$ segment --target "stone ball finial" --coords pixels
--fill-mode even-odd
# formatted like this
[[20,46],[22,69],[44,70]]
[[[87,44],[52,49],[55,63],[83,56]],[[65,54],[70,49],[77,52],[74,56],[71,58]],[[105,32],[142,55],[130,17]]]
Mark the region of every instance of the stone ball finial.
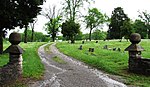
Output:
[[10,34],[9,38],[9,42],[13,45],[18,45],[21,41],[21,35],[19,34],[20,33],[14,32]]
[[137,33],[132,33],[130,36],[130,42],[133,44],[138,44],[141,40],[141,35]]

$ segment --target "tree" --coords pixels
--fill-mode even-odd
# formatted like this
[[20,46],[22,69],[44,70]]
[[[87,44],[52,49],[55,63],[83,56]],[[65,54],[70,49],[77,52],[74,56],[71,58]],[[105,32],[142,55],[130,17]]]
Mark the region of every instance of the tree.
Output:
[[54,6],[51,8],[50,6],[48,10],[47,8],[45,13],[43,10],[43,15],[50,20],[45,24],[46,30],[48,33],[49,34],[52,36],[52,40],[54,43],[56,36],[57,32],[59,31],[59,27],[61,26],[60,22],[61,20],[61,16],[58,9],[58,12],[56,12],[57,8],[56,10],[56,6]]
[[13,15],[17,14],[14,12],[16,6],[14,5],[17,5],[13,2],[10,2],[10,0],[0,0],[0,18],[1,16],[0,21],[0,54],[2,54],[3,50],[3,37],[4,33],[3,32],[7,29],[12,29],[17,26],[17,19],[13,17],[15,16]]
[[[49,41],[49,36],[47,35],[42,34],[44,33],[38,32],[34,32],[34,39],[32,40],[31,36],[32,38],[32,30],[31,29],[27,29],[27,34],[28,32],[27,37],[27,42],[45,42]],[[25,35],[24,34],[26,33],[21,33],[22,39],[22,41],[24,41],[24,37]]]
[[135,20],[134,25],[133,23],[134,32],[138,33],[142,36],[140,37],[144,39],[148,38],[147,35],[147,25],[145,24],[146,23],[140,20]]
[[82,40],[83,39],[83,35],[81,31],[75,36],[75,40]]
[[149,13],[146,11],[142,12],[143,13],[139,12],[140,13],[139,16],[145,23],[147,27],[146,30],[147,28],[147,38],[150,38],[150,13]]
[[121,39],[124,35],[120,32],[122,32],[121,29],[122,25],[123,27],[124,21],[129,20],[128,16],[124,13],[123,8],[119,7],[117,7],[117,9],[116,7],[112,13],[109,26],[108,34],[108,38],[111,39]]
[[[134,32],[133,27],[133,26],[130,21],[129,18],[127,21],[126,19],[123,23],[123,24],[120,29],[121,29],[121,34],[123,38],[124,36],[127,40],[127,42],[132,32],[133,33]],[[121,38],[121,40],[122,40],[122,39]]]
[[45,24],[46,26],[46,30],[48,33],[49,34],[52,36],[52,40],[54,43],[56,36],[57,32],[58,33],[60,25],[61,27],[60,21],[61,17],[59,16],[56,18],[50,19],[52,20]]
[[24,27],[25,29],[25,35],[24,42],[27,43],[27,32],[28,24],[33,22],[34,21],[33,17],[34,18],[38,15],[41,10],[41,7],[38,6],[44,3],[42,2],[46,0],[18,0],[18,4],[19,2],[17,12],[19,13],[18,17],[20,21],[19,20],[19,25],[22,27],[20,28]]
[[34,19],[34,20],[31,24],[30,22],[30,26],[32,30],[31,42],[33,42],[34,36],[34,29],[35,25],[38,20],[39,19]]
[[89,37],[89,34],[87,33],[85,34],[83,34],[83,40],[86,40],[87,41]]
[[[63,8],[65,13],[65,17],[66,17],[68,21],[67,21],[64,23],[63,24],[65,27],[67,25],[68,30],[64,29],[65,30],[61,30],[63,31],[61,32],[65,34],[63,35],[68,37],[68,39],[71,39],[71,43],[75,43],[74,42],[75,35],[79,32],[78,28],[79,30],[79,24],[77,23],[75,23],[77,16],[79,17],[81,15],[79,15],[81,8],[82,6],[83,8],[84,2],[86,2],[90,3],[89,0],[65,0],[63,4],[64,7]],[[69,34],[69,33],[74,34],[72,35]],[[70,32],[68,33],[67,35],[67,33],[68,31]],[[74,31],[72,32],[71,33],[70,31]],[[73,29],[74,30],[70,30],[71,29]],[[72,23],[67,23],[70,22]],[[71,26],[74,25],[76,26]],[[69,27],[71,28],[69,29]]]
[[93,29],[96,28],[100,27],[100,25],[108,21],[108,16],[107,18],[106,14],[102,14],[97,8],[91,8],[93,9],[89,9],[88,14],[89,15],[85,16],[85,21],[84,21],[86,24],[86,28],[90,28],[89,39],[91,42],[91,34]]
[[2,35],[3,37],[3,32],[7,29],[13,29],[17,26],[20,26],[22,29],[23,25],[27,25],[29,23],[27,22],[32,22],[32,18],[36,17],[37,14],[40,10],[42,8],[38,6],[42,4],[43,4],[43,0],[0,0],[1,5],[0,6],[0,18],[1,16],[0,21],[0,54],[2,53],[3,49],[3,40]]
[[65,21],[62,25],[62,29],[61,33],[63,34],[63,37],[65,37],[69,39],[70,41],[71,39],[71,43],[75,43],[75,36],[80,32],[80,28],[79,30],[80,26],[77,22],[76,24],[73,20],[67,20],[69,21]]
[[106,39],[107,34],[108,33],[97,29],[92,33],[92,38],[95,40],[102,40]]
[[[66,14],[65,13],[65,17],[66,17],[70,20],[71,20],[75,21],[76,17],[78,14],[79,12],[80,14],[80,8],[83,7],[84,2],[86,2],[90,3],[89,0],[65,0],[65,2],[63,4],[64,7],[62,8],[64,9]],[[91,0],[91,1],[92,1],[93,0]]]

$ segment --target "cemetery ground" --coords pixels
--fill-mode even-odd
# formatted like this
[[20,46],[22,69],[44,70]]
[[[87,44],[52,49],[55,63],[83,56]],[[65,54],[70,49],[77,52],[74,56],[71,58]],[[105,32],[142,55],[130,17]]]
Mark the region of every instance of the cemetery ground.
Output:
[[[128,52],[126,52],[123,50],[131,44],[132,43],[125,41],[119,42],[119,40],[115,40],[111,41],[111,40],[109,41],[99,41],[99,43],[95,43],[95,41],[91,42],[86,42],[86,40],[84,44],[83,45],[81,41],[76,42],[76,44],[71,44],[66,42],[58,43],[57,45],[57,49],[58,47],[60,51],[67,55],[77,59],[95,68],[102,70],[107,73],[113,74],[114,75],[118,75],[123,77],[123,79],[125,79],[124,83],[128,85],[133,85],[143,87],[149,87],[150,85],[150,77],[148,76],[141,75],[135,74],[128,72],[128,61],[129,55],[128,57]],[[149,48],[150,41],[148,40],[144,40],[139,44],[146,50],[142,52],[142,56],[145,58],[150,58],[150,54],[149,56],[150,50],[150,46]],[[94,48],[94,52],[92,53],[88,52],[89,48]],[[113,48],[121,48],[121,50],[120,52],[116,50],[117,51],[113,51]],[[106,45],[108,45],[108,50],[102,48]],[[84,50],[79,50],[80,45],[82,45],[82,49]]]
[[[124,49],[130,45],[130,42],[125,41],[119,42],[118,40],[116,41],[100,41],[97,43],[94,42],[96,41],[89,42],[85,42],[83,45],[81,41],[77,41],[75,44],[71,44],[67,42],[63,42],[59,43],[56,44],[57,48],[62,52],[67,55],[77,59],[87,64],[88,65],[98,69],[102,70],[107,73],[111,74],[113,74],[108,76],[113,77],[113,75],[117,75],[121,76],[124,80],[124,83],[128,85],[133,85],[143,87],[149,87],[150,83],[150,77],[148,76],[141,75],[135,74],[128,72],[128,52],[124,52]],[[19,82],[15,85],[24,85],[26,84],[25,81],[34,80],[41,80],[44,73],[44,65],[42,64],[37,52],[38,47],[44,44],[47,44],[44,42],[34,42],[32,43],[26,43],[28,44],[21,43],[20,45],[25,51],[23,54],[23,75],[24,79],[20,82]],[[146,58],[150,58],[150,54],[149,56],[150,50],[150,45],[149,47],[150,42],[149,40],[148,40],[141,41],[141,45],[145,50],[146,51],[142,52],[142,56]],[[8,62],[8,55],[6,54],[2,55],[0,55],[0,67],[4,65]],[[117,51],[103,49],[104,45],[108,45],[108,48],[121,48],[121,52]],[[4,41],[4,48],[7,48],[10,44],[9,42]],[[50,53],[49,48],[50,44],[45,47],[45,52]],[[94,52],[88,52],[89,48],[94,48]],[[53,60],[59,62],[64,62],[57,58],[57,57]],[[80,45],[82,45],[83,50],[79,50]]]

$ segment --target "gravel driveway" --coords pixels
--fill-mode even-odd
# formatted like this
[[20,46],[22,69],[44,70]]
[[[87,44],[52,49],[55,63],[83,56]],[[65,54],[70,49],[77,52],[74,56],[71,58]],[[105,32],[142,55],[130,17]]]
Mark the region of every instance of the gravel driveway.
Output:
[[[86,65],[83,63],[65,55],[59,52],[57,48],[56,49],[55,44],[52,44],[50,47],[51,53],[49,54],[45,53],[44,50],[44,46],[47,46],[45,45],[41,46],[38,50],[38,52],[43,64],[45,65],[45,72],[44,79],[42,81],[38,81],[33,83],[28,86],[31,87],[128,87],[122,83],[119,82],[111,79],[105,74],[100,71],[96,69],[91,68]],[[61,63],[55,62],[52,58],[56,56],[60,58],[65,61],[65,63]]]

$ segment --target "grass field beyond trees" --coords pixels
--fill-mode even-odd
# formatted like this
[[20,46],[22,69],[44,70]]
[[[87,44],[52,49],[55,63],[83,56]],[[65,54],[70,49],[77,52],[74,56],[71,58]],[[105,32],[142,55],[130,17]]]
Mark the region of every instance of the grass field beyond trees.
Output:
[[[129,85],[137,85],[143,87],[149,87],[150,83],[150,77],[145,76],[141,75],[139,75],[131,73],[128,72],[128,52],[124,52],[124,49],[130,45],[130,42],[122,41],[123,42],[115,41],[99,41],[99,43],[95,43],[95,41],[91,42],[85,42],[85,44],[82,44],[83,48],[83,50],[80,50],[78,49],[82,42],[80,41],[79,41],[74,44],[70,44],[66,42],[58,43],[57,42],[57,46],[61,52],[62,52],[79,60],[89,65],[98,69],[104,70],[106,72],[117,75],[124,76],[122,77],[126,79],[126,81],[125,83]],[[146,51],[142,52],[142,56],[146,58],[150,58],[150,54],[149,56],[150,50],[150,45],[149,47],[150,42],[149,40],[145,40],[140,43],[141,45],[145,50]],[[121,52],[117,51],[107,50],[102,48],[106,45],[108,45],[108,48],[121,48]],[[89,53],[88,50],[91,47],[93,47],[95,51],[93,52],[95,53]]]

